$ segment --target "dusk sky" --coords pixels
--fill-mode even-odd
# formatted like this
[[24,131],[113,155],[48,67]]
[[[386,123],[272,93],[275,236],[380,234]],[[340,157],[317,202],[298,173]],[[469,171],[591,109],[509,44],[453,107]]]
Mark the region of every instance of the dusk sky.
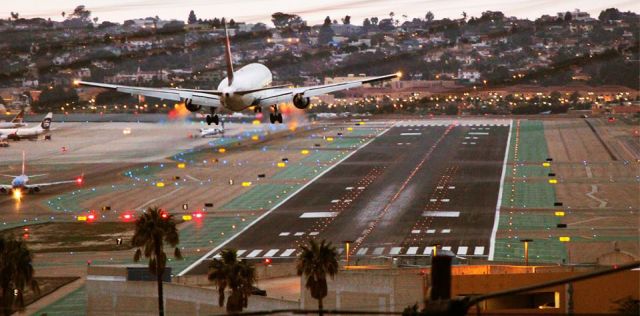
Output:
[[414,17],[424,18],[426,11],[432,11],[437,19],[446,17],[451,18],[459,18],[464,10],[470,16],[480,16],[481,12],[488,10],[501,11],[506,15],[533,19],[545,14],[554,14],[578,8],[589,13],[596,18],[601,10],[611,7],[616,7],[622,11],[640,12],[640,1],[634,0],[615,1],[577,0],[535,0],[531,1],[517,0],[490,0],[486,1],[468,0],[329,0],[304,1],[298,0],[273,1],[269,0],[157,0],[72,0],[25,0],[15,1],[1,0],[0,9],[0,17],[5,18],[9,17],[11,12],[17,12],[24,18],[38,17],[49,18],[53,20],[62,20],[61,12],[72,12],[75,5],[84,4],[92,13],[92,17],[99,17],[99,22],[107,20],[121,23],[127,19],[139,18],[158,15],[161,19],[173,19],[186,20],[190,9],[194,10],[198,18],[229,17],[238,21],[270,23],[270,14],[279,11],[298,14],[311,24],[320,23],[328,15],[338,20],[346,14],[351,15],[353,24],[361,24],[364,18],[373,16],[388,17],[389,12],[394,11],[398,20],[403,21],[406,14],[409,20]]

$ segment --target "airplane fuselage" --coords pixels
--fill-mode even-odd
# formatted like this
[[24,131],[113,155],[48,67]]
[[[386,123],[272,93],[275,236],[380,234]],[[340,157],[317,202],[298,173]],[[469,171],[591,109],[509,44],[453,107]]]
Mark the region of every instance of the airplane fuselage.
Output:
[[17,176],[12,180],[11,184],[12,188],[16,189],[19,188],[24,188],[27,184],[29,180],[28,176],[24,175],[19,175],[21,176]]
[[221,104],[226,108],[233,111],[241,111],[253,105],[260,96],[261,92],[249,93],[243,95],[235,94],[235,91],[243,91],[257,89],[266,87],[270,85],[272,81],[272,73],[266,66],[258,63],[251,63],[233,72],[234,78],[230,86],[228,83],[229,78],[225,78],[218,84],[218,90],[223,92],[220,98]]

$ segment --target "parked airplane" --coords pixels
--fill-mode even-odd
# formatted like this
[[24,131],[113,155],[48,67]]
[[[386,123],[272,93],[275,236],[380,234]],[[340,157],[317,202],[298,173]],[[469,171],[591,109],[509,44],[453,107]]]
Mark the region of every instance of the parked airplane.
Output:
[[48,132],[50,128],[53,114],[50,111],[44,118],[38,126],[31,127],[27,127],[9,128],[0,129],[0,140],[9,139],[15,140],[26,139],[36,139],[40,136]]
[[182,102],[184,101],[187,109],[192,112],[200,111],[204,107],[209,108],[211,114],[206,117],[207,125],[213,123],[218,124],[220,120],[217,114],[218,109],[223,107],[236,112],[252,107],[257,112],[262,112],[262,107],[271,106],[274,112],[269,114],[271,123],[283,122],[282,114],[278,110],[278,104],[285,103],[293,103],[298,109],[306,109],[310,104],[310,98],[316,96],[342,90],[359,87],[364,84],[378,82],[400,77],[400,73],[360,79],[337,83],[306,87],[271,86],[272,80],[272,73],[265,65],[257,63],[251,63],[235,71],[233,66],[229,36],[225,26],[226,37],[225,42],[226,77],[219,84],[217,90],[207,90],[172,88],[152,88],[99,83],[76,80],[74,84],[112,89],[120,92]]
[[15,199],[20,199],[24,189],[29,193],[35,193],[40,192],[41,188],[46,187],[63,184],[71,183],[75,183],[79,185],[83,184],[83,175],[73,180],[60,181],[54,182],[31,184],[29,183],[30,179],[34,177],[43,176],[43,174],[27,176],[25,172],[25,153],[23,150],[22,167],[22,171],[20,175],[6,175],[2,174],[1,176],[13,178],[10,184],[0,184],[0,193],[13,195]]
[[224,131],[224,127],[220,128],[216,128],[203,128],[199,129],[200,133],[200,137],[204,138],[206,137],[220,135],[224,135],[225,129]]
[[12,120],[7,122],[5,121],[0,122],[0,129],[10,128],[14,128],[23,127],[27,125],[23,122],[24,114],[25,110],[21,110]]

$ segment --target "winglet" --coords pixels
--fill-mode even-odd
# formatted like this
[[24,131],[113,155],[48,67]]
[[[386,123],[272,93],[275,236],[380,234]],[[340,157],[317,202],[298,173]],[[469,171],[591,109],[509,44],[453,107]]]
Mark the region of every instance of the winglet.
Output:
[[227,69],[228,86],[229,85],[230,87],[233,82],[234,77],[232,60],[231,56],[231,52],[230,41],[228,32],[225,19],[223,19],[223,23],[225,32],[225,57]]
[[25,175],[25,163],[26,155],[24,149],[22,152],[22,171],[21,175]]

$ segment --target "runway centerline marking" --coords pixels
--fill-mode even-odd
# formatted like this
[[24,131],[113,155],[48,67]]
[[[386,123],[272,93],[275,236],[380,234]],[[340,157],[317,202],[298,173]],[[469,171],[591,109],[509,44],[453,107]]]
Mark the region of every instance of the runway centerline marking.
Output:
[[461,212],[457,211],[426,211],[422,213],[423,218],[424,217],[459,217]]
[[421,133],[410,133],[406,132],[408,133],[402,133],[399,135],[404,136],[419,136],[423,134]]
[[325,218],[336,217],[338,214],[338,212],[307,212],[300,215],[299,218]]

